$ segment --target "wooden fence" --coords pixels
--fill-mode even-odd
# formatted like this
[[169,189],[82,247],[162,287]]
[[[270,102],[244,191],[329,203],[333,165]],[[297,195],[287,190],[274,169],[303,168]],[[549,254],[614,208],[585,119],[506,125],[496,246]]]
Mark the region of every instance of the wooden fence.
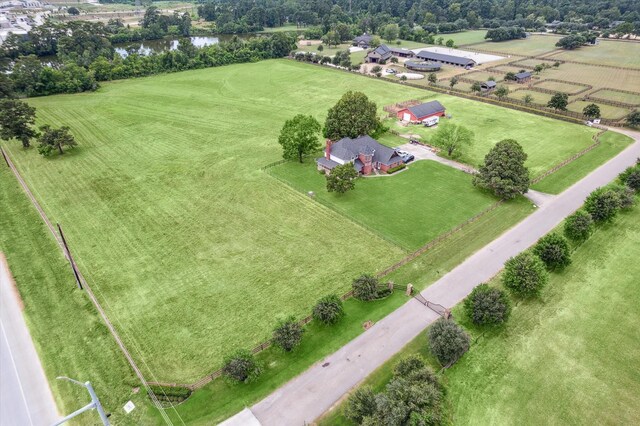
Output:
[[589,90],[593,89],[593,86],[587,84],[581,83],[577,83],[563,80],[555,79],[546,79],[544,80],[536,81],[531,85],[531,89],[545,93],[554,94],[560,92],[559,90],[555,90],[538,87],[536,86],[548,82],[556,82],[576,86],[580,86],[584,88],[575,92],[561,92],[573,96],[585,92]]

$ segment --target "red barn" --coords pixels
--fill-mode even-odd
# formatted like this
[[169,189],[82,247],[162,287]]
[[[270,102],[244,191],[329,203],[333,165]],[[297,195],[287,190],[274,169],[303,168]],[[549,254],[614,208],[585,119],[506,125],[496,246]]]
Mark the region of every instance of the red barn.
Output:
[[446,115],[444,106],[437,101],[429,102],[402,109],[396,113],[399,120],[411,122],[421,122],[430,117],[440,116],[439,117]]

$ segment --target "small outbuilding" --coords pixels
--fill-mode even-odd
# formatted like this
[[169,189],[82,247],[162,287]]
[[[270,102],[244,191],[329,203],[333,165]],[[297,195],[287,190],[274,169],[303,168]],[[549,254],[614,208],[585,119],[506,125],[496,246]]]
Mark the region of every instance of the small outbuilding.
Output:
[[397,112],[397,118],[403,121],[415,123],[419,123],[432,117],[440,117],[445,115],[445,108],[438,100],[429,102],[409,107],[402,109]]
[[482,92],[489,92],[495,89],[497,84],[495,81],[490,80],[488,81],[481,83],[480,87]]
[[515,75],[515,81],[518,83],[526,83],[530,81],[532,76],[532,73],[528,71],[524,72],[520,72],[516,74]]

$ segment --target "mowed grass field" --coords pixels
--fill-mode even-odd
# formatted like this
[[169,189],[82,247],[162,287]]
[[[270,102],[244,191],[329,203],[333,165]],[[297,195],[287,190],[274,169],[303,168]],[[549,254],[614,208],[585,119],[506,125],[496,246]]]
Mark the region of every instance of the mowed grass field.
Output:
[[586,46],[570,51],[564,51],[558,54],[553,55],[551,59],[569,60],[594,64],[634,68],[640,69],[640,43],[600,40],[596,46]]
[[[460,304],[454,311],[454,316],[472,335],[472,348],[459,362],[445,372],[441,379],[447,389],[447,415],[453,424],[481,424],[512,425],[522,418],[525,424],[638,424],[640,420],[640,367],[637,360],[640,355],[638,318],[640,314],[640,300],[637,296],[637,283],[640,276],[640,266],[636,260],[640,252],[640,207],[620,215],[613,224],[599,230],[573,254],[573,264],[561,273],[553,274],[540,299],[517,303],[505,328],[483,330],[474,326],[466,319]],[[411,354],[420,354],[438,371],[440,367],[429,352],[426,334],[422,333],[396,356],[366,379],[365,383],[378,391],[382,390],[391,377],[393,366],[402,358]],[[332,426],[352,424],[342,415],[343,404],[326,415],[319,424]],[[497,278],[491,285],[499,285]]]
[[470,47],[471,50],[476,49],[487,50],[519,56],[535,56],[552,51],[556,49],[555,44],[562,37],[556,36],[532,35],[525,39],[503,41],[499,42],[488,42],[471,46]]
[[416,250],[439,235],[492,205],[498,200],[486,192],[477,190],[471,183],[471,176],[460,171],[433,161],[426,160],[411,163],[406,170],[388,176],[364,178],[357,181],[356,190],[344,194],[328,193],[325,188],[326,180],[311,164],[290,162],[272,168],[269,172],[303,192],[314,191],[318,200],[343,213],[347,216],[355,218],[366,226],[379,232],[383,237],[409,250]]
[[592,129],[492,106],[285,60],[277,60],[104,84],[100,92],[32,99],[28,101],[38,109],[39,124],[70,125],[80,146],[61,157],[41,158],[34,149],[23,151],[16,143],[4,144],[53,222],[61,222],[78,262],[105,309],[152,380],[190,382],[218,367],[224,355],[236,348],[253,346],[267,338],[277,318],[286,315],[306,316],[314,302],[325,293],[346,291],[353,276],[382,269],[403,257],[405,250],[268,176],[260,167],[281,158],[277,135],[284,121],[299,113],[312,114],[322,121],[327,110],[348,90],[362,90],[381,106],[419,97],[440,99],[457,122],[474,130],[477,142],[468,154],[471,162],[480,162],[493,143],[509,137],[520,141],[529,155],[529,164],[534,175],[591,144]]

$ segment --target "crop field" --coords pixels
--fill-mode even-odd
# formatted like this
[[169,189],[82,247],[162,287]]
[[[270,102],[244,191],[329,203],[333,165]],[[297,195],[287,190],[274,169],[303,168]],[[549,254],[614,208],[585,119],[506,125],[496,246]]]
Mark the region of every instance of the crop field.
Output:
[[614,101],[626,103],[632,105],[640,105],[640,87],[638,87],[639,93],[627,93],[610,90],[602,90],[595,92],[591,92],[590,96],[594,98],[599,98]]
[[[318,199],[331,207],[381,233],[384,237],[409,250],[414,251],[442,233],[487,208],[497,200],[492,196],[473,187],[470,175],[433,161],[425,160],[411,163],[407,169],[393,175],[360,179],[357,183],[357,189],[346,194],[327,193],[325,189],[326,182],[324,177],[318,173],[314,167],[306,163],[287,163],[272,168],[269,172],[303,192],[314,191]],[[449,214],[443,215],[444,210]]]
[[[636,260],[640,253],[640,207],[617,217],[614,225],[601,228],[583,245],[573,253],[573,264],[561,273],[553,273],[539,300],[523,301],[514,306],[511,316],[505,327],[491,330],[474,327],[466,318],[460,305],[455,308],[454,316],[471,334],[473,343],[468,353],[456,364],[445,371],[442,380],[447,389],[447,419],[454,424],[513,424],[515,418],[522,418],[531,424],[638,424],[640,420],[640,384],[637,360],[638,354],[640,302],[637,296],[637,278],[640,274],[640,265]],[[429,353],[426,335],[423,333],[364,381],[376,391],[382,391],[391,377],[393,366],[401,359],[411,354],[420,354],[436,371],[441,368]],[[319,423],[323,426],[352,425],[342,414],[343,404],[326,415]],[[602,308],[605,300],[616,309]],[[500,285],[497,278],[490,284]]]
[[517,99],[522,101],[525,95],[529,95],[533,97],[532,103],[542,105],[546,105],[553,95],[551,94],[525,89],[520,90],[512,90],[508,95],[509,98]]
[[539,88],[551,90],[568,94],[569,95],[575,94],[588,88],[587,86],[565,82],[543,80],[533,85],[535,88]]
[[569,60],[588,63],[622,67],[627,67],[640,69],[640,43],[599,40],[598,44],[594,46],[586,46],[570,51],[563,51],[550,57],[549,59]]
[[[280,158],[281,150],[275,139],[284,121],[298,113],[312,114],[322,121],[327,109],[347,90],[362,90],[381,106],[409,99],[424,98],[440,99],[456,123],[466,125],[476,134],[476,143],[465,155],[470,164],[478,164],[493,144],[508,137],[518,140],[529,155],[528,163],[534,176],[590,144],[593,129],[511,110],[282,59],[103,84],[99,92],[38,98],[28,101],[38,109],[39,124],[70,125],[80,147],[62,156],[44,159],[34,149],[23,151],[16,143],[4,144],[52,221],[62,223],[78,263],[104,307],[129,344],[136,347],[135,357],[146,365],[156,381],[191,381],[218,367],[223,355],[238,347],[251,347],[268,337],[277,317],[284,315],[306,316],[314,300],[327,293],[345,291],[356,274],[380,270],[404,256],[404,249],[355,224],[352,219],[327,208],[270,177],[259,168]],[[358,235],[358,238],[333,238],[329,235]],[[473,209],[485,204],[479,200]]]
[[556,49],[555,44],[561,38],[555,36],[533,35],[526,39],[516,40],[511,40],[499,42],[488,42],[472,46],[470,46],[470,49],[476,49],[494,51],[519,56],[535,56],[552,51]]
[[567,109],[571,111],[577,112],[581,112],[588,105],[594,103],[600,107],[601,114],[602,118],[613,119],[617,119],[622,118],[629,114],[632,111],[630,109],[614,106],[602,103],[598,103],[597,101],[575,101],[577,102],[572,102],[567,105]]

